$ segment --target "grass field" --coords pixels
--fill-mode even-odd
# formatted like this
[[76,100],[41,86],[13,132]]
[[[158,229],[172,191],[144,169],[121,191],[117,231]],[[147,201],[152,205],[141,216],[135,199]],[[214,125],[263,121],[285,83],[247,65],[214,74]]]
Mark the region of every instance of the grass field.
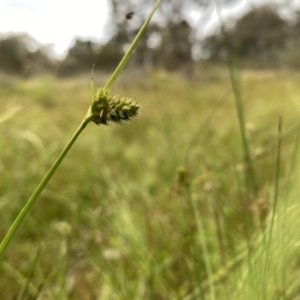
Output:
[[[300,236],[298,171],[297,167],[300,107],[300,73],[285,71],[244,71],[238,83],[243,103],[244,123],[254,175],[249,180],[249,167],[245,162],[237,111],[229,77],[226,70],[217,70],[213,72],[208,69],[194,82],[185,81],[179,75],[158,71],[147,74],[125,74],[114,89],[115,93],[133,97],[142,105],[142,115],[129,124],[106,126],[89,125],[83,133],[48,185],[24,222],[0,263],[0,299],[129,299],[165,299],[248,300],[271,299],[290,300],[300,299],[300,263],[299,256]],[[90,80],[88,75],[72,79],[56,79],[49,76],[27,80],[22,80],[0,76],[0,238],[4,236],[16,216],[83,118],[90,102]],[[101,85],[105,83],[103,76],[97,75],[94,81]],[[277,131],[280,116],[282,121],[282,131]]]

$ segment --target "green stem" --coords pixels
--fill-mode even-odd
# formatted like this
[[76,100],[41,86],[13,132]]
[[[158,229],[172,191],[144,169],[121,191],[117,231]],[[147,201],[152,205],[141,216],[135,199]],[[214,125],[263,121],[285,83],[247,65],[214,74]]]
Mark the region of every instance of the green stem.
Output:
[[257,197],[258,193],[258,184],[256,179],[255,170],[253,164],[249,143],[246,132],[244,112],[243,103],[241,93],[238,82],[235,70],[232,52],[229,41],[228,40],[228,36],[224,26],[224,22],[220,10],[220,0],[214,0],[215,5],[217,14],[220,21],[220,28],[226,45],[228,49],[227,58],[227,62],[229,70],[229,74],[234,97],[240,132],[242,145],[244,153],[244,157],[245,163],[247,167],[245,171],[245,177],[246,185],[251,188],[252,192],[252,196]]
[[158,7],[161,1],[162,0],[157,0],[155,4],[144,23],[143,24],[138,33],[131,44],[129,48],[117,67],[105,86],[105,88],[109,88],[112,86],[127,63],[129,59],[136,47],[138,42],[145,31],[154,13]]
[[[91,105],[84,119],[72,137],[59,156],[38,186],[21,211],[11,226],[9,230],[2,241],[0,245],[0,259],[5,251],[20,225],[34,204],[36,200],[43,190],[55,172],[58,167],[61,163],[66,155],[69,151],[78,137],[87,125],[92,119],[93,115],[92,111],[92,107]],[[161,1],[162,0],[157,0],[155,4],[131,45],[116,69],[109,80],[105,86],[105,88],[110,88],[116,80],[132,54],[136,47],[138,42],[145,31],[155,11],[158,7]],[[91,92],[92,90],[92,100],[93,98],[94,88],[92,83]]]
[[0,245],[0,260],[2,256],[23,220],[26,216],[29,211],[34,204],[36,200],[43,190],[55,172],[58,167],[61,163],[66,155],[68,153],[72,146],[86,126],[88,124],[89,120],[85,118],[76,131],[57,159],[47,173],[29,199],[13,223],[10,228]]

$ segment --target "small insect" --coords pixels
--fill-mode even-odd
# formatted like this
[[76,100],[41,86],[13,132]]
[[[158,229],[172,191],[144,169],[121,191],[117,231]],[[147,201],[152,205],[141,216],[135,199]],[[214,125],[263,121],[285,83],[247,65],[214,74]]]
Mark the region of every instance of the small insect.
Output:
[[127,20],[131,20],[135,14],[141,11],[142,10],[144,9],[142,8],[136,11],[128,11],[125,15],[125,19]]
[[128,12],[127,14],[126,12],[125,18],[128,20],[132,19],[132,18],[135,13],[136,12]]

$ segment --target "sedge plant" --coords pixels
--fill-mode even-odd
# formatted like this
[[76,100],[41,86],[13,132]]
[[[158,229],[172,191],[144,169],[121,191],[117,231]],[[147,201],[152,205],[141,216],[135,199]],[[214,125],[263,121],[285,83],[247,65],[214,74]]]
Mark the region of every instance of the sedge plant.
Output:
[[4,237],[0,245],[0,259],[26,216],[49,181],[79,136],[90,122],[93,122],[98,125],[107,125],[112,123],[116,123],[120,124],[131,121],[131,119],[138,116],[139,114],[140,105],[131,98],[115,95],[111,93],[111,88],[121,73],[135,49],[140,39],[144,33],[153,15],[160,4],[161,0],[157,0],[133,41],[117,67],[104,87],[94,88],[93,81],[91,83],[91,102],[87,112],[79,126],[67,144],[28,200],[10,227],[7,233]]

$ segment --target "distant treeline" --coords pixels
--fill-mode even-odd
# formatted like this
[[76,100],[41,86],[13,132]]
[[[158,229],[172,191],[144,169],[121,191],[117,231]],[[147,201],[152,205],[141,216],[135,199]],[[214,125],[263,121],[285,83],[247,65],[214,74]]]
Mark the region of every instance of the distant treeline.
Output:
[[283,19],[278,12],[275,6],[262,6],[251,11],[237,20],[232,28],[225,28],[218,33],[207,37],[202,42],[202,49],[205,57],[213,61],[222,61],[228,58],[228,54],[232,57],[241,60],[244,64],[249,66],[266,68],[273,67],[300,67],[300,12],[290,10],[289,15],[289,19]]
[[[269,6],[262,6],[249,12],[229,26],[225,26],[217,33],[200,40],[195,39],[195,31],[183,17],[172,20],[163,25],[152,23],[139,44],[135,54],[131,61],[131,66],[139,68],[152,67],[164,68],[170,70],[177,70],[182,69],[191,70],[194,62],[193,54],[196,50],[200,59],[216,62],[223,62],[227,60],[228,55],[243,62],[245,66],[266,68],[275,67],[300,67],[300,13],[295,11],[286,19],[282,18],[275,7]],[[115,67],[123,55],[125,50],[136,31],[123,26],[118,26],[118,29],[110,40],[104,45],[97,44],[93,42],[77,39],[63,60],[55,60],[49,54],[49,49],[45,46],[41,46],[28,35],[23,34],[0,37],[0,71],[23,76],[28,76],[47,71],[62,76],[75,75],[84,71],[91,70],[92,65],[96,64],[98,68],[104,71],[109,71]]]

